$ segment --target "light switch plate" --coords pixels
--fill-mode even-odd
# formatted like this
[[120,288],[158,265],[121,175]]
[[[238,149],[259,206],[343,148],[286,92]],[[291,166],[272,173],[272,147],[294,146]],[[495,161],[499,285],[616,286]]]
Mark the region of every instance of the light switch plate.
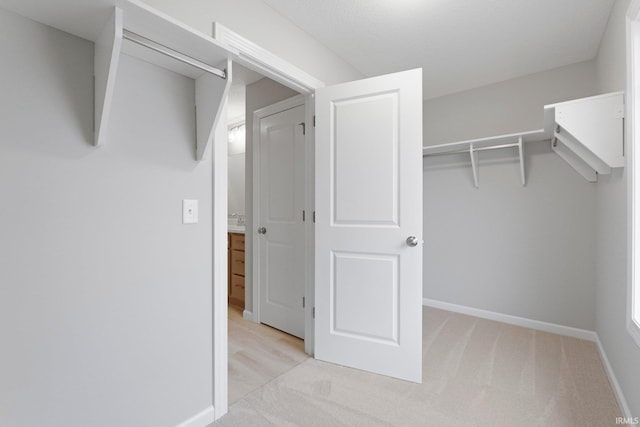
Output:
[[183,202],[183,224],[193,224],[198,223],[198,200],[188,200],[184,199]]

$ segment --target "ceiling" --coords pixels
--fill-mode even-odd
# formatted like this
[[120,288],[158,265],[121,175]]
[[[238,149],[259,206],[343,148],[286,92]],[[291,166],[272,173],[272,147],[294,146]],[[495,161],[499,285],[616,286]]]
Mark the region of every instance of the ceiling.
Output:
[[0,7],[13,11],[21,15],[88,40],[95,40],[111,15],[114,7],[119,0],[0,0]]
[[371,76],[420,67],[423,67],[423,95],[427,99],[486,85],[595,58],[614,0],[347,0],[262,0],[267,4],[336,53],[364,75]]
[[[614,0],[321,0],[262,0],[268,5],[318,40],[366,76],[371,76],[419,67],[423,67],[423,96],[428,99],[595,58]],[[89,40],[95,40],[118,0],[0,0],[0,6]]]

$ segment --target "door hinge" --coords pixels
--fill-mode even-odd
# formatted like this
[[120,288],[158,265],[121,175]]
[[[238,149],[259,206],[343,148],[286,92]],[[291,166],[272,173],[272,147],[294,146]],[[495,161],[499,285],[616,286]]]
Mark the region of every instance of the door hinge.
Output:
[[305,308],[305,297],[302,297],[302,307]]
[[300,126],[301,124],[303,131],[303,135],[306,135],[306,124],[303,122],[299,123]]
[[316,213],[314,210],[313,215],[313,223],[317,222],[316,221]]
[[305,210],[303,210],[302,213],[302,221],[305,222],[306,215],[305,214]]
[[312,310],[312,318],[316,319],[315,318],[315,307],[313,307]]
[[314,114],[313,119],[313,127],[316,127],[316,117]]

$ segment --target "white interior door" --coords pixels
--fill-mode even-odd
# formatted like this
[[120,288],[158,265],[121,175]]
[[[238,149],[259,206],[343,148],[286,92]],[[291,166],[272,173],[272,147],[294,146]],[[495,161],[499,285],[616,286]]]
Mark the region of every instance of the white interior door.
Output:
[[298,337],[304,338],[304,315],[303,300],[305,285],[305,242],[303,217],[304,201],[305,169],[304,145],[305,113],[304,104],[260,118],[259,122],[260,178],[260,215],[258,223],[259,243],[260,322],[269,325]]
[[418,69],[324,88],[316,90],[316,189],[315,302],[316,312],[315,335],[315,357],[322,360],[421,383],[422,328],[422,70]]

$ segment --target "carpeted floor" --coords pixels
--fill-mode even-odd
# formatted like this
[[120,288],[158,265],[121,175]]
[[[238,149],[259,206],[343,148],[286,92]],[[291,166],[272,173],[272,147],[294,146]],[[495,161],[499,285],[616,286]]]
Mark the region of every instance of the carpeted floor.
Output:
[[430,308],[423,308],[423,384],[415,384],[309,359],[237,401],[214,426],[492,426],[613,426],[620,412],[594,343]]

